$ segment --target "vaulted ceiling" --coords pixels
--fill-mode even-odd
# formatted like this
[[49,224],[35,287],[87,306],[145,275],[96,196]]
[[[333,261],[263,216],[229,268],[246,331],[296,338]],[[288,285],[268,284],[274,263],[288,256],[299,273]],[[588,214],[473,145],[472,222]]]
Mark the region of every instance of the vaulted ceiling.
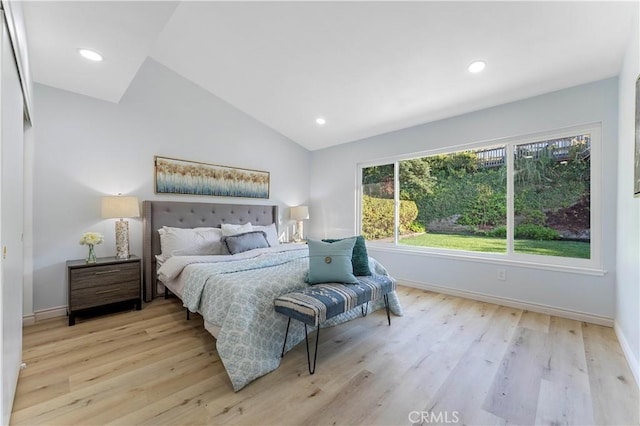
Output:
[[[633,14],[638,14],[638,2],[592,1],[550,2],[332,2],[104,1],[28,1],[23,4],[33,81],[112,102],[119,102],[145,58],[150,57],[256,119],[311,150],[315,150],[576,85],[618,75],[629,38]],[[89,62],[78,55],[78,48],[92,48],[104,56],[103,62]],[[480,58],[488,64],[482,73],[469,73],[466,66]],[[318,116],[327,119],[323,127],[315,123]]]

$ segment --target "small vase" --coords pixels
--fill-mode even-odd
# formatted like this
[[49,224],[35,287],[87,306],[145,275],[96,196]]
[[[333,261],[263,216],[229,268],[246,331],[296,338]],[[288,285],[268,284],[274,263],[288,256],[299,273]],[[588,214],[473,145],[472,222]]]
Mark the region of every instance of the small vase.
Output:
[[89,244],[88,247],[89,247],[89,251],[88,256],[86,260],[86,263],[96,263],[96,255],[94,250],[94,246],[93,244]]

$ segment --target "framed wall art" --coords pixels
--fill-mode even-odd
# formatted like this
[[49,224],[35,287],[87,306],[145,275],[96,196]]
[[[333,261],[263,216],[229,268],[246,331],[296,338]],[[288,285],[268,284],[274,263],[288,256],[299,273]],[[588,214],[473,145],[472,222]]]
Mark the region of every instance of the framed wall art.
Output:
[[180,194],[251,198],[269,198],[270,172],[209,164],[184,160],[155,156],[154,160],[155,166],[155,192],[159,194]]

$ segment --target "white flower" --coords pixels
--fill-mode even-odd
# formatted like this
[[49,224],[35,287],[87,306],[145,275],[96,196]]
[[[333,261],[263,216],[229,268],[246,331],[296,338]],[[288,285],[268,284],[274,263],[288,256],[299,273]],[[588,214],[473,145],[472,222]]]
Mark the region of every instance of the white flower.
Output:
[[85,232],[79,242],[80,242],[81,245],[96,245],[102,243],[104,239],[102,235],[96,232]]

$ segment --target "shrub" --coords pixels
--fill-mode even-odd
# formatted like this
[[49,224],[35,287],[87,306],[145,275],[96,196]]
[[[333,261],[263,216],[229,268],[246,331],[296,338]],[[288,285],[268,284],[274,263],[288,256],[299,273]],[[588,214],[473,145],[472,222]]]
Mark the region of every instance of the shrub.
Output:
[[545,213],[538,209],[528,209],[522,212],[522,219],[521,226],[526,224],[544,226],[546,221],[546,217]]
[[409,231],[415,233],[422,233],[426,232],[426,229],[424,225],[416,221],[415,221],[411,223],[408,228]]
[[506,202],[504,193],[494,191],[489,185],[480,183],[476,185],[476,194],[474,199],[470,206],[462,213],[458,223],[464,225],[474,225],[478,226],[495,225],[500,223],[504,223],[506,216]]
[[[553,240],[560,239],[560,234],[555,230],[550,228],[537,225],[527,224],[522,224],[515,227],[515,238],[518,239],[541,240]],[[487,232],[487,236],[498,238],[506,238],[506,226],[499,226]]]
[[491,237],[500,238],[506,238],[506,227],[504,226],[499,226],[487,232],[487,236]]
[[546,227],[538,225],[528,224],[521,224],[515,228],[515,238],[518,239],[543,240],[555,240],[560,238],[560,234],[556,230]]
[[[362,202],[362,235],[368,240],[373,240],[393,237],[394,233],[394,200],[378,198],[363,195]],[[402,200],[401,199],[399,216],[400,220],[400,233],[406,233],[411,231],[411,227],[415,220],[418,214],[418,209],[415,202]]]
[[410,226],[414,222],[418,215],[418,208],[415,202],[406,200],[400,200],[399,223],[400,228],[399,230],[400,234],[403,234],[411,232]]
[[480,226],[504,224],[506,216],[506,167],[495,169],[483,169],[474,173],[466,172],[455,174],[445,174],[439,177],[432,194],[427,195],[417,201],[419,208],[419,222],[428,224],[432,221],[450,217],[454,215],[460,215],[459,224],[463,225]]

